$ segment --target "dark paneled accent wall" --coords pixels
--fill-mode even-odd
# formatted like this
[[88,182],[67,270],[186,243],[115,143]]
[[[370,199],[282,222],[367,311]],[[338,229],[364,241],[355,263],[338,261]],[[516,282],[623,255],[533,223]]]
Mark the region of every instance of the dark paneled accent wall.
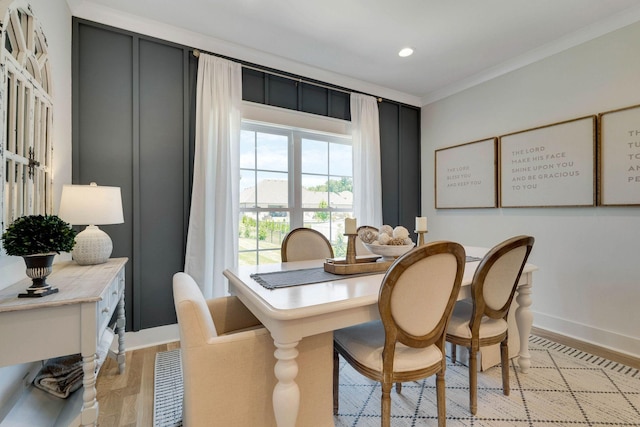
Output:
[[[73,22],[73,183],[84,184],[94,181],[101,185],[119,186],[122,190],[125,224],[102,227],[114,241],[114,256],[128,256],[126,293],[127,329],[136,330],[176,323],[172,292],[172,275],[183,269],[191,186],[194,147],[195,97],[197,62],[188,47],[75,18]],[[384,222],[391,225],[404,225],[411,230],[420,207],[420,109],[383,99],[379,104],[383,187],[383,208]],[[350,120],[349,93],[343,88],[334,88],[307,83],[298,77],[275,70],[280,76],[249,68],[252,64],[243,64],[243,100],[347,120]]]
[[185,234],[188,206],[185,190],[189,188],[189,116],[190,94],[189,51],[182,47],[82,21],[74,20],[73,93],[73,182],[79,184],[96,183],[121,187],[125,220],[124,224],[103,227],[115,243],[112,257],[125,256],[129,258],[127,268],[126,309],[128,328],[135,330],[175,323],[171,278],[174,273],[183,269]]

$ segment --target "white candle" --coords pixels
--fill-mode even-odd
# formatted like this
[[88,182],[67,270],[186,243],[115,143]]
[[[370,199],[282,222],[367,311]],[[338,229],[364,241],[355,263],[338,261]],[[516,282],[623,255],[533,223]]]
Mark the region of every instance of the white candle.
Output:
[[420,232],[427,231],[427,218],[425,217],[416,217],[416,231]]
[[357,233],[357,229],[356,220],[355,218],[345,218],[345,234],[355,234]]

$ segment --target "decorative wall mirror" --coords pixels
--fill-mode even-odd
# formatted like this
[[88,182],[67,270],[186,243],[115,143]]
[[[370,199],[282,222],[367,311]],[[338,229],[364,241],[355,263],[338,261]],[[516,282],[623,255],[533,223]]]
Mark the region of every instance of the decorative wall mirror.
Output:
[[52,115],[51,70],[47,42],[40,25],[29,5],[21,0],[11,2],[0,2],[1,35],[0,68],[0,154],[1,158],[0,177],[2,181],[0,196],[2,231],[15,219],[24,215],[52,213]]

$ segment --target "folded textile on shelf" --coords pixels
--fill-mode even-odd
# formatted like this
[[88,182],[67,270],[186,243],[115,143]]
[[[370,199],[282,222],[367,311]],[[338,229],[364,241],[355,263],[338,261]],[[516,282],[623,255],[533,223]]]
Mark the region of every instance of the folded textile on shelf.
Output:
[[[72,393],[82,386],[83,370],[82,356],[79,353],[74,355],[64,356],[48,359],[44,364],[40,371],[35,378],[33,382],[36,387],[61,398],[66,398]],[[96,373],[98,372],[108,353],[110,345],[114,336],[113,332],[107,327],[102,336],[97,350],[96,367]]]

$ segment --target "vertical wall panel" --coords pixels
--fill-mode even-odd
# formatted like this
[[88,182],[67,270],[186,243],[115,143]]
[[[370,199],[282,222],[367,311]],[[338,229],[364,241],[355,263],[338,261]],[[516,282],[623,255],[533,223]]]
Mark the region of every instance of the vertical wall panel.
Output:
[[267,75],[268,87],[266,102],[269,105],[288,109],[297,110],[298,108],[298,93],[297,82],[290,79],[272,75]]
[[329,109],[328,116],[344,120],[351,121],[350,110],[350,94],[344,92],[334,91],[330,91],[329,96]]
[[172,275],[183,269],[183,208],[182,204],[184,171],[183,166],[183,133],[185,124],[183,118],[184,79],[183,70],[183,50],[151,41],[141,40],[139,47],[139,111],[140,147],[139,173],[140,191],[140,248],[139,261],[140,269],[141,329],[176,322],[172,293]]
[[80,20],[74,20],[74,101],[73,182],[84,184],[95,180],[98,184],[120,186],[122,192],[125,223],[121,225],[103,226],[114,242],[113,256],[128,256],[126,303],[127,328],[135,330],[171,324],[176,321],[172,292],[172,275],[183,269],[189,196],[184,193],[190,189],[190,156],[193,136],[188,116],[193,104],[185,101],[193,98],[195,68],[185,58],[185,48]]
[[265,102],[265,73],[247,68],[242,68],[242,86],[243,100],[264,104]]
[[411,232],[415,223],[415,217],[420,215],[421,202],[420,179],[421,173],[420,166],[420,144],[415,142],[420,140],[420,110],[404,106],[401,106],[399,127],[400,131],[399,138],[399,164],[400,186],[399,223],[404,224]]
[[399,105],[387,102],[378,103],[379,111],[380,133],[380,143],[382,170],[381,169],[382,185],[383,223],[393,226],[400,225],[399,218],[399,205],[400,201],[399,188],[400,183],[399,162]]
[[302,83],[301,86],[302,90],[301,111],[324,116],[328,116],[328,89],[314,85]]
[[128,256],[130,260],[126,268],[126,314],[130,323],[133,316],[133,287],[131,258],[133,250],[133,183],[132,132],[133,126],[132,83],[132,37],[92,26],[78,25],[75,31],[74,83],[73,104],[73,184],[86,184],[94,181],[99,185],[117,186],[121,188],[125,224],[100,226],[110,236],[114,245],[112,257]]

